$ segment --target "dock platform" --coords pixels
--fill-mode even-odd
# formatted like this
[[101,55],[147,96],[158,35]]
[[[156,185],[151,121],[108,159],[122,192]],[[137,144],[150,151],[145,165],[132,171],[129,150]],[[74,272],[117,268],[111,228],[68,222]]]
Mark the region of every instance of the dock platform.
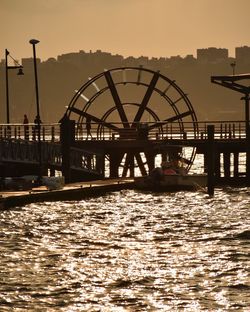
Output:
[[7,210],[5,209],[21,206],[32,203],[48,201],[80,200],[86,198],[97,196],[100,196],[108,192],[118,191],[124,189],[130,189],[134,188],[134,180],[131,178],[118,178],[116,179],[108,179],[92,181],[85,182],[81,182],[66,184],[62,189],[56,190],[49,190],[44,186],[35,187],[30,190],[10,191],[0,191],[0,210]]

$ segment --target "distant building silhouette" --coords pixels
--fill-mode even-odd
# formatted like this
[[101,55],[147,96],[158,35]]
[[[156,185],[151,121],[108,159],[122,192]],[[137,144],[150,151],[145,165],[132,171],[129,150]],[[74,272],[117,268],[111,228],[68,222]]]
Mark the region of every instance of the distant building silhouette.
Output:
[[228,59],[228,49],[222,48],[208,47],[210,48],[202,49],[197,49],[197,61],[206,63],[213,62],[223,61],[227,59]]
[[[250,72],[250,47],[245,46],[235,48],[235,58],[228,56],[228,49],[211,47],[202,49],[196,49],[197,56],[189,55],[183,57],[179,55],[168,57],[154,57],[150,58],[145,56],[136,57],[132,56],[124,57],[118,54],[113,54],[99,50],[95,51],[83,51],[68,53],[60,55],[55,58],[49,58],[45,61],[37,60],[39,75],[41,106],[41,111],[44,122],[54,122],[62,117],[66,107],[76,92],[74,90],[87,81],[89,77],[93,77],[106,69],[110,69],[116,67],[134,67],[143,66],[150,69],[158,70],[171,79],[178,81],[185,90],[190,96],[191,101],[200,119],[228,119],[236,118],[240,120],[244,116],[243,111],[243,105],[239,105],[239,101],[238,94],[229,92],[211,85],[210,79],[211,73],[221,75],[228,75],[232,74],[232,68],[231,64],[235,64],[235,74]],[[34,102],[34,90],[33,58],[23,58],[21,63],[24,68],[25,75],[21,78],[17,76],[15,71],[10,71],[11,98],[12,96],[11,106],[12,118],[13,122],[18,122],[24,110],[30,116],[36,114],[36,108]],[[0,81],[5,82],[5,60],[0,60]],[[5,85],[3,82],[0,86],[0,102],[5,104]],[[0,106],[0,122],[5,122],[5,105]],[[128,74],[126,80],[130,79]],[[142,90],[135,90],[136,93]],[[101,87],[98,81],[97,85]],[[98,110],[99,106],[94,109]]]
[[[34,61],[33,58],[22,58],[21,61],[22,61],[22,65],[24,68],[28,68],[34,65]],[[38,66],[41,62],[41,59],[39,58],[35,59],[37,60],[37,64]]]
[[250,47],[246,46],[241,46],[243,47],[236,47],[235,50],[235,56],[237,64],[239,62],[246,62],[248,60],[249,63],[250,61]]

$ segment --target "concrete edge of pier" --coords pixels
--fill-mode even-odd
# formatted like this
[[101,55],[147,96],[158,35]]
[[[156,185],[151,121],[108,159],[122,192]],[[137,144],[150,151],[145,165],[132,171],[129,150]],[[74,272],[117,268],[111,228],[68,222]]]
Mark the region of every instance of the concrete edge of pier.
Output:
[[134,189],[134,179],[106,179],[108,180],[103,180],[83,182],[74,183],[65,185],[62,189],[56,190],[48,190],[43,186],[31,189],[32,190],[10,191],[4,191],[0,192],[0,210],[4,210],[32,203],[42,202],[49,201],[51,202],[56,201],[68,201],[79,200],[91,197],[100,196],[105,194],[109,192],[119,191],[125,189]]

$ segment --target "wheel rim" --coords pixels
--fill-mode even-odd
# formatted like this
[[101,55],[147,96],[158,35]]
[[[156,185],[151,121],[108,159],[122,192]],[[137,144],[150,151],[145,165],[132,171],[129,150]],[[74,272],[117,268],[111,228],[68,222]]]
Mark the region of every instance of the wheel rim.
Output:
[[[105,71],[91,78],[77,90],[68,107],[66,113],[71,119],[75,119],[79,125],[89,116],[97,125],[93,133],[98,139],[105,128],[110,129],[118,133],[123,129],[131,129],[136,127],[138,123],[147,122],[150,118],[149,131],[162,133],[162,127],[170,123],[175,122],[178,126],[181,133],[186,132],[186,122],[191,126],[194,133],[198,134],[197,118],[191,103],[188,97],[174,81],[163,75],[158,72],[140,67],[123,67]],[[128,153],[124,164],[134,162],[133,166],[138,166],[138,163],[144,163],[140,155]],[[193,148],[185,168],[189,170],[195,157],[195,148]],[[129,165],[125,165],[125,171],[128,171]],[[145,173],[144,169],[140,167],[141,173]],[[119,126],[116,122],[120,122]]]

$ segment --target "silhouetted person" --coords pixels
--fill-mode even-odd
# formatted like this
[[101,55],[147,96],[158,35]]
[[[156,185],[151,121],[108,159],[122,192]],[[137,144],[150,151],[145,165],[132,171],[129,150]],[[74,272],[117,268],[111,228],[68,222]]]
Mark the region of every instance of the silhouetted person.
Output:
[[34,124],[35,124],[33,128],[33,140],[36,140],[36,136],[38,136],[39,130],[39,126],[40,126],[42,122],[41,123],[41,118],[40,120],[38,115],[37,115],[34,120]]
[[87,116],[89,117],[86,117],[86,124],[87,136],[87,140],[89,136],[92,138],[91,131],[91,117]]
[[29,122],[28,118],[26,114],[24,114],[24,118],[23,122],[24,126],[24,136],[25,140],[29,140],[29,125],[28,127]]

